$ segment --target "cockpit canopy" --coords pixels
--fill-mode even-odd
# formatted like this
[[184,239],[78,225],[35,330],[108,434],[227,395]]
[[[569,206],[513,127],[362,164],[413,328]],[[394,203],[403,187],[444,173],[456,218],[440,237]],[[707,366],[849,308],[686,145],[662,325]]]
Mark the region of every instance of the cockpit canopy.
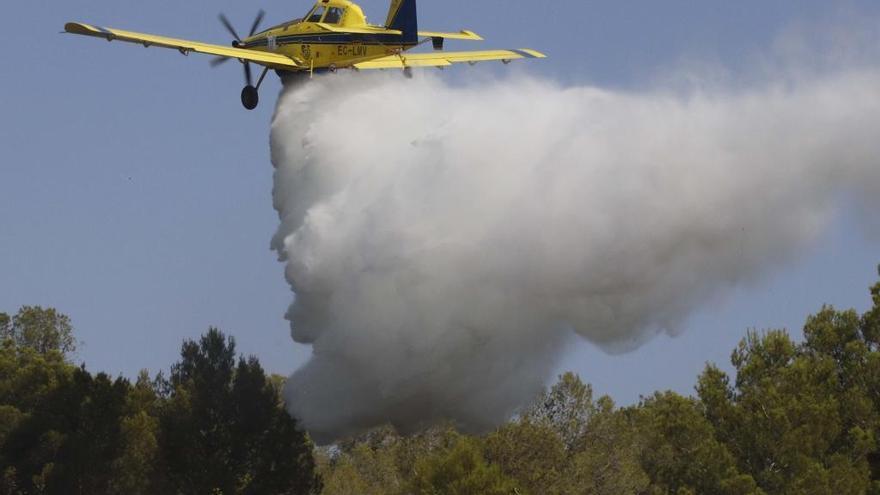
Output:
[[315,5],[303,19],[303,22],[322,23],[344,26],[361,26],[366,24],[366,19],[361,8],[357,5],[347,0],[321,0]]

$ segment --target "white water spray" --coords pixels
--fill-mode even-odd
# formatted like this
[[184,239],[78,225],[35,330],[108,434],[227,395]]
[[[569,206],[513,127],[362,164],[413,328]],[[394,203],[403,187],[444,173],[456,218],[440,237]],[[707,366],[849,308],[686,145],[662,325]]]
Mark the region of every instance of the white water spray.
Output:
[[690,93],[609,91],[591,87],[562,87],[540,79],[514,78],[477,86],[454,87],[427,75],[408,82],[397,74],[341,74],[283,90],[272,127],[272,156],[275,170],[274,202],[282,221],[272,245],[286,263],[286,276],[297,296],[288,313],[295,341],[313,345],[312,359],[289,379],[286,395],[292,411],[319,442],[326,442],[388,421],[407,431],[441,419],[451,419],[467,430],[482,430],[497,424],[540,391],[571,332],[610,350],[627,350],[660,332],[676,333],[683,319],[703,302],[790,258],[827,228],[842,197],[880,195],[880,72],[870,67],[751,87]]

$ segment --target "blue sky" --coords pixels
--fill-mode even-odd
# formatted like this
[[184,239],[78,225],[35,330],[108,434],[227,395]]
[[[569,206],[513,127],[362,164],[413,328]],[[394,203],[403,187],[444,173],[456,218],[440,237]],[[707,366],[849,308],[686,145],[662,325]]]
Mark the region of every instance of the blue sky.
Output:
[[[5,76],[0,82],[0,309],[12,313],[23,304],[54,306],[72,317],[82,344],[79,356],[91,369],[132,376],[141,368],[164,369],[177,359],[180,342],[216,325],[237,338],[240,351],[258,356],[268,370],[287,374],[307,358],[309,349],[293,345],[283,315],[291,299],[280,265],[268,246],[278,220],[271,203],[271,173],[268,144],[269,124],[279,84],[273,77],[263,86],[261,108],[249,113],[240,108],[241,70],[234,63],[211,70],[208,58],[57,34],[71,20],[226,44],[230,40],[216,18],[221,10],[244,32],[259,8],[267,10],[266,25],[305,14],[309,3],[269,0],[261,2],[81,1],[65,2],[16,2],[6,6],[7,37],[20,45],[3,50]],[[799,24],[839,23],[843,19],[876,16],[880,7],[873,1],[615,1],[510,2],[498,0],[420,2],[420,27],[442,30],[473,29],[486,38],[479,48],[536,48],[551,57],[524,67],[485,66],[453,68],[445,74],[450,80],[463,79],[475,71],[524,70],[569,84],[589,83],[618,88],[641,88],[683,62],[700,61],[746,71],[783,31]],[[761,284],[736,290],[692,317],[678,338],[660,337],[633,354],[609,357],[585,343],[574,343],[560,368],[577,370],[600,391],[628,403],[659,388],[689,392],[706,360],[724,364],[747,328],[797,327],[824,303],[865,310],[880,258],[880,238],[862,232],[852,211],[842,211],[839,223],[810,250],[793,254],[789,264],[767,273]],[[372,22],[383,21],[388,2],[373,0],[361,2]]]

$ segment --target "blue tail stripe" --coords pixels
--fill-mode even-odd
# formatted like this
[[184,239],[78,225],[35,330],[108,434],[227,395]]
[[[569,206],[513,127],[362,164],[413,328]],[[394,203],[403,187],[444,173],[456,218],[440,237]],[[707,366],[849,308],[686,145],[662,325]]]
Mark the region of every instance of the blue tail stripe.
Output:
[[418,42],[418,28],[416,0],[404,0],[401,4],[395,16],[387,28],[401,31],[403,34],[401,38],[403,43]]

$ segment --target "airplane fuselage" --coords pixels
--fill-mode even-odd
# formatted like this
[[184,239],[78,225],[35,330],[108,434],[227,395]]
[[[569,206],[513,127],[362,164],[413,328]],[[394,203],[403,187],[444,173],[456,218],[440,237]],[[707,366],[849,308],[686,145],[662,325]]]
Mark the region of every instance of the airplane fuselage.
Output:
[[400,36],[390,35],[382,35],[334,33],[328,33],[322,30],[314,29],[306,23],[299,23],[285,28],[272,30],[265,35],[246,40],[236,47],[283,54],[295,60],[301,60],[305,66],[315,69],[332,69],[350,67],[357,63],[391,55],[398,55],[418,45],[416,43],[408,44],[399,43]]
[[[375,26],[368,23],[360,7],[349,0],[320,0],[305,17],[279,25],[233,44],[233,47],[281,54],[296,60],[303,66],[313,70],[345,68],[364,61],[400,54],[418,45],[415,35],[406,36],[401,32],[390,34],[387,26]],[[395,13],[393,4],[389,22]]]

